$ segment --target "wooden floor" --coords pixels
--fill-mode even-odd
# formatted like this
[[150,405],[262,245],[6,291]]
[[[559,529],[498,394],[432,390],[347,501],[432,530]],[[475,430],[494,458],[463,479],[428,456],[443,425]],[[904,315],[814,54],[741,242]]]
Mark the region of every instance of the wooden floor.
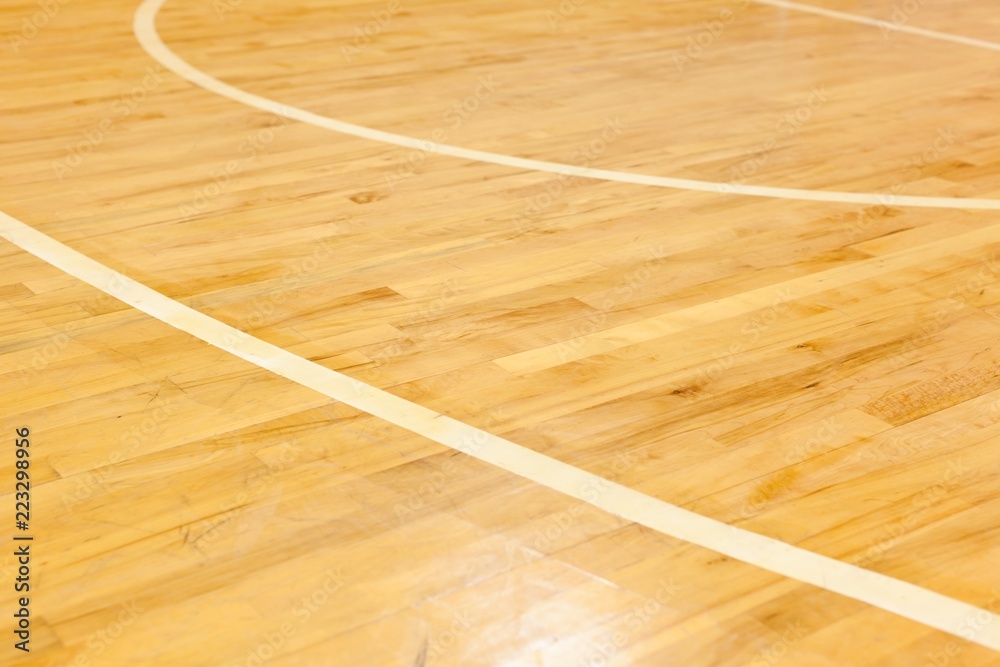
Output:
[[[585,489],[575,498],[407,430],[407,421],[379,418],[209,344],[49,264],[23,244],[0,241],[0,365],[5,452],[0,462],[7,541],[1,555],[2,665],[603,667],[608,666],[1000,666],[1000,654],[982,644],[1000,624],[1000,211],[962,207],[962,199],[1000,200],[999,50],[900,31],[916,28],[1000,44],[1000,17],[987,1],[809,0],[810,5],[885,22],[870,25],[750,0],[461,0],[167,0],[155,23],[161,39],[182,60],[230,86],[331,119],[441,144],[546,162],[720,184],[715,192],[570,176],[394,145],[276,116],[185,81],[146,53],[132,30],[138,0],[9,0],[0,5],[0,210],[105,266],[266,343],[580,469],[721,522],[946,596],[981,610],[948,633],[922,622],[918,603],[897,612],[745,562],[595,507]],[[30,428],[31,528],[14,528],[17,428]],[[30,654],[16,649],[18,546],[30,542]],[[746,196],[735,185],[872,194],[868,203]],[[896,197],[956,198],[945,207],[900,206]]]

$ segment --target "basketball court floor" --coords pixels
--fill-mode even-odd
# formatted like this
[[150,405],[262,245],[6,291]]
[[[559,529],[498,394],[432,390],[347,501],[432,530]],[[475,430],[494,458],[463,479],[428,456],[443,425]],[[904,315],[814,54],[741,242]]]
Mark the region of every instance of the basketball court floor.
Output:
[[2,666],[285,667],[663,667],[987,667],[1000,662],[1000,14],[984,0],[128,0],[5,0],[0,7],[0,361],[3,435]]

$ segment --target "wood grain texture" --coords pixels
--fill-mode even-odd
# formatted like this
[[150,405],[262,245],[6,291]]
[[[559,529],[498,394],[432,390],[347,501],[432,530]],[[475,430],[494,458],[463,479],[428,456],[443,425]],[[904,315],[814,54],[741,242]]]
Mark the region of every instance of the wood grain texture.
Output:
[[[987,608],[1000,608],[997,444],[1000,440],[1000,228],[993,212],[812,203],[696,193],[526,172],[374,143],[273,117],[193,87],[150,61],[131,35],[132,6],[106,0],[57,1],[38,27],[39,3],[3,2],[0,87],[0,209],[87,255],[193,308],[303,357],[673,504]],[[266,372],[139,313],[4,242],[0,245],[0,424],[32,428],[36,547],[31,656],[0,645],[2,665],[389,666],[794,665],[1000,665],[1000,656],[964,640],[658,534],[473,460]],[[170,0],[157,23],[164,40],[184,59],[233,86],[349,122],[469,148],[608,169],[746,184],[913,195],[1000,198],[1000,143],[995,128],[997,54],[744,2],[593,2]],[[823,0],[815,5],[982,39],[998,39],[996,11],[980,0],[933,5],[897,17],[887,1]],[[14,457],[0,459],[4,508],[13,506]],[[7,610],[17,561],[7,548],[0,558]]]

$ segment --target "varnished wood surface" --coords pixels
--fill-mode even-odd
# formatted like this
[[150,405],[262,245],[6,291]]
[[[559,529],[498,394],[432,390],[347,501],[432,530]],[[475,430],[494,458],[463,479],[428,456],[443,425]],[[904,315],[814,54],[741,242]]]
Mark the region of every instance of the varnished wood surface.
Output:
[[[194,87],[158,67],[134,42],[131,4],[70,0],[24,43],[6,42],[0,79],[0,209],[174,299],[311,360],[673,504],[984,607],[1000,605],[996,446],[1000,432],[1000,240],[995,213],[767,200],[573,179],[420,153],[282,121]],[[846,598],[797,583],[623,521],[372,418],[197,341],[3,243],[0,337],[4,427],[31,426],[35,513],[31,656],[0,644],[0,664],[209,665],[267,665],[542,665],[828,665],[1000,664],[989,650]],[[993,81],[1000,54],[795,12],[735,2],[586,2],[562,16],[557,3],[405,2],[365,48],[350,54],[355,29],[389,4],[170,0],[157,23],[164,39],[184,60],[235,86],[348,122],[500,153],[642,173],[771,186],[1000,199]],[[919,7],[907,24],[984,39],[999,39],[991,6],[970,1]],[[724,8],[734,19],[690,62],[676,59]],[[40,5],[17,2],[0,7],[3,33],[17,36]],[[821,6],[892,21],[892,3],[844,1]],[[13,455],[1,460],[5,509],[13,510]],[[12,609],[14,558],[5,548],[3,609]]]

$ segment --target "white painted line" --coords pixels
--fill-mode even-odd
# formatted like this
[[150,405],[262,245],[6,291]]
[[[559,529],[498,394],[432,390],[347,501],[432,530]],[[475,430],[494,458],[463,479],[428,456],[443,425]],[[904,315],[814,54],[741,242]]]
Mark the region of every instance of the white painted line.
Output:
[[242,359],[390,423],[596,507],[624,519],[781,575],[873,605],[908,619],[958,636],[964,623],[990,615],[982,632],[971,640],[991,649],[1000,650],[1000,617],[988,611],[917,586],[705,517],[610,481],[431,410],[307,360],[214,319],[137,282],[64,245],[7,214],[0,211],[0,236],[35,256],[155,318]]
[[[88,258],[0,212],[0,227],[4,237],[31,253],[160,320],[250,362],[391,423],[641,525],[787,577],[850,597],[995,650],[1000,648],[1000,615],[910,584],[704,517],[599,477],[350,378],[264,342],[176,302]],[[353,125],[280,104],[227,85],[187,64],[168,49],[155,31],[155,17],[166,0],[145,0],[136,13],[134,27],[140,43],[155,60],[196,85],[261,110],[354,136],[461,158],[526,169],[638,184],[693,190],[842,203],[885,204],[886,195],[830,192],[748,186],[727,187],[722,184],[583,168],[423,142],[417,139]],[[952,208],[1000,209],[1000,201],[927,197],[894,197],[893,205]],[[972,618],[983,619],[983,613],[989,617],[975,637],[960,629]],[[754,0],[795,9],[806,7],[767,0]]]
[[[134,31],[139,43],[154,60],[184,79],[216,94],[264,111],[348,135],[380,142],[468,160],[496,164],[524,170],[561,174],[593,179],[695,191],[786,199],[852,204],[961,209],[1000,210],[1000,200],[968,198],[907,196],[878,193],[858,193],[771,187],[693,180],[590,168],[505,155],[441,144],[343,122],[255,95],[227,84],[197,69],[173,53],[161,39],[155,27],[155,18],[167,0],[144,0],[136,12],[134,19]],[[807,7],[784,3],[788,8]]]
[[1000,51],[1000,43],[993,42],[914,27],[906,25],[828,9],[786,0],[750,0],[760,4],[802,12],[815,14],[829,18],[877,27],[884,31],[900,32],[917,36],[995,51]]
[[192,309],[93,260],[0,211],[0,236],[35,256],[159,320],[249,362],[376,417],[596,507],[627,520],[787,577],[852,598],[957,636],[964,622],[990,615],[982,632],[970,641],[1000,651],[1000,615],[902,581],[864,569],[705,517],[597,476],[421,406],[300,357]]

